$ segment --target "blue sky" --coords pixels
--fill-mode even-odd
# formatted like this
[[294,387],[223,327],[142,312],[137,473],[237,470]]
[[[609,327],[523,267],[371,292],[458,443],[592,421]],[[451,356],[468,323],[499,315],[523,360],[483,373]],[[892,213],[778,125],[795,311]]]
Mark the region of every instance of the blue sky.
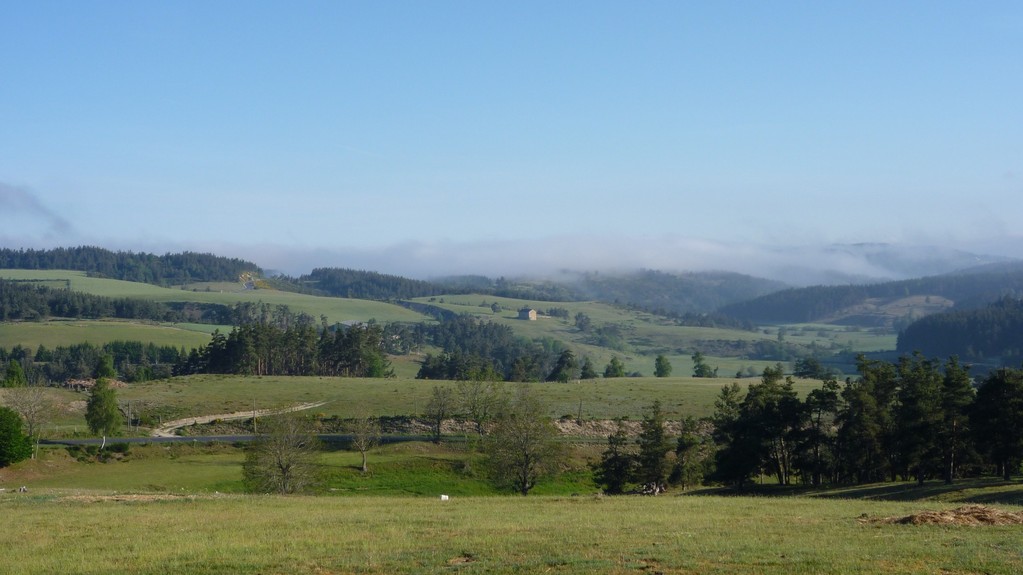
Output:
[[606,267],[723,268],[778,247],[874,242],[938,245],[1010,256],[1023,256],[1023,4],[1016,2],[188,2],[0,2],[0,244],[13,248],[87,244],[155,253],[192,249],[251,259],[264,266],[298,274],[317,266],[359,267],[420,276],[450,272],[515,273],[528,266],[583,269]]

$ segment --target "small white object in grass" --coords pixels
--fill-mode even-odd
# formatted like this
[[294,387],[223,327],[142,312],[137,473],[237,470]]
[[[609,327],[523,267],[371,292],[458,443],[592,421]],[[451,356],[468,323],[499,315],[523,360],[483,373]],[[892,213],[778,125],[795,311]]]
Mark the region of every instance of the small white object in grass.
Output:
[[440,496],[440,500],[443,501],[448,501],[450,496],[443,494],[441,495]]

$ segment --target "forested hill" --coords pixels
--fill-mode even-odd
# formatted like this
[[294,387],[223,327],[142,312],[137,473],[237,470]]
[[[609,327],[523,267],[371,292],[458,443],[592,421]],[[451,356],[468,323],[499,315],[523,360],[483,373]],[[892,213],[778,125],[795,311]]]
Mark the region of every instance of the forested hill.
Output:
[[946,298],[958,308],[977,308],[1007,295],[1023,295],[1023,262],[988,266],[951,274],[876,284],[832,286],[818,286],[788,289],[760,297],[749,301],[727,305],[717,310],[722,314],[757,323],[796,323],[833,320],[841,316],[853,314],[856,307],[868,304],[873,306],[915,296]]
[[990,364],[994,367],[1019,367],[1023,358],[1023,301],[1017,298],[1006,297],[990,305],[978,309],[958,310],[929,316],[912,323],[898,337],[897,351],[904,353],[919,351],[926,356],[946,358],[954,355],[968,362]]
[[504,278],[492,279],[482,276],[453,276],[430,281],[419,280],[367,271],[342,268],[318,268],[292,282],[305,289],[332,296],[389,301],[452,294],[476,293],[511,298],[546,301],[568,301],[580,299],[577,294],[565,286],[549,281],[511,281]]
[[446,293],[444,287],[425,281],[374,272],[344,268],[315,268],[310,274],[304,275],[295,280],[300,286],[328,295],[338,297],[387,301],[439,295]]
[[731,272],[698,272],[675,274],[652,270],[643,270],[632,274],[612,274],[590,273],[584,274],[572,285],[589,299],[632,306],[653,312],[667,314],[707,313],[729,304],[748,300],[783,289],[786,285],[774,281]]
[[188,252],[158,256],[153,254],[118,251],[116,252],[97,247],[83,246],[70,248],[58,248],[46,250],[0,248],[0,269],[63,270],[83,271],[91,274],[114,279],[147,283],[164,286],[185,284],[191,282],[236,281],[244,271],[262,275],[262,270],[252,262],[200,253]]

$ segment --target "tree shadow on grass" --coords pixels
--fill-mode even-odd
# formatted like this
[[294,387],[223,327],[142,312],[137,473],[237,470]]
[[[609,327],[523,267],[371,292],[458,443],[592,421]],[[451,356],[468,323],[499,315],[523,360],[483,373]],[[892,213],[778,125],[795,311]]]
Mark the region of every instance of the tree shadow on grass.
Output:
[[683,493],[687,496],[740,496],[785,497],[798,496],[828,499],[856,499],[886,501],[945,501],[958,503],[1023,505],[1023,482],[988,478],[960,480],[950,486],[941,481],[929,481],[921,486],[914,481],[816,488],[803,486],[757,485],[739,489],[721,487],[701,489]]

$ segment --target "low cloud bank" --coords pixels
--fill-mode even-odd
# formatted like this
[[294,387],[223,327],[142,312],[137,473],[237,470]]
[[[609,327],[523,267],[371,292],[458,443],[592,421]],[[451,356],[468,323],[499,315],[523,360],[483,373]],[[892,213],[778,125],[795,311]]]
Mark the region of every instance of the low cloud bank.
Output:
[[466,242],[407,242],[376,248],[302,249],[276,246],[225,246],[225,253],[252,260],[265,268],[296,276],[318,267],[339,267],[360,269],[424,279],[463,274],[476,274],[494,277],[554,277],[566,271],[626,272],[641,269],[654,269],[671,272],[696,271],[731,271],[780,281],[793,285],[807,285],[891,280],[933,275],[1007,259],[1003,257],[983,255],[949,248],[884,244],[853,244],[818,246],[769,246],[722,242],[677,236],[625,237],[564,236],[521,240]]

